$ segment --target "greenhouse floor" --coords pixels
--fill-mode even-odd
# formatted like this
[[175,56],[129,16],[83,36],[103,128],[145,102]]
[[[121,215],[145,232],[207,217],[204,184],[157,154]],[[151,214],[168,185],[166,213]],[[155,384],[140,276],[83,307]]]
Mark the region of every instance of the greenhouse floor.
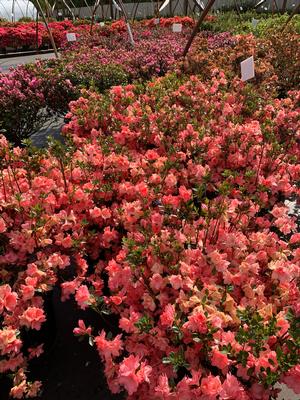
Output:
[[46,54],[39,54],[23,56],[11,57],[0,59],[0,72],[4,73],[8,72],[10,68],[14,68],[18,66],[18,65],[30,63],[35,61],[39,59],[43,60],[48,59],[54,58],[55,57],[54,53],[50,53]]

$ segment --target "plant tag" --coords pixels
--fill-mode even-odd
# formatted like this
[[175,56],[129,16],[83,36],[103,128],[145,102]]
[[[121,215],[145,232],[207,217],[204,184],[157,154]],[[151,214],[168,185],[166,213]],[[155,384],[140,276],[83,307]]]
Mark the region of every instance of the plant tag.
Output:
[[160,23],[160,19],[159,18],[155,18],[154,21],[154,25],[159,25]]
[[252,56],[241,62],[241,77],[242,81],[246,81],[251,79],[255,77],[254,58],[253,56]]
[[175,22],[172,26],[172,30],[174,33],[178,33],[182,32],[182,24],[176,23]]
[[252,20],[252,25],[255,30],[259,22],[260,21],[254,18]]
[[69,42],[75,42],[77,40],[76,35],[75,33],[67,33],[66,35],[68,43]]

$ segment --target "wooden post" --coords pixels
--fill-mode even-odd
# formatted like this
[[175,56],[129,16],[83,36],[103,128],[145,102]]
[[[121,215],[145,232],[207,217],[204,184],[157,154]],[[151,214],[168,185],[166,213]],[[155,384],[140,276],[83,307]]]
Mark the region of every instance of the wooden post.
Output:
[[55,42],[51,31],[44,13],[39,1],[40,0],[36,0],[37,5],[41,14],[50,38],[51,43],[56,57],[58,60],[59,56]]
[[195,27],[194,28],[192,33],[187,43],[183,52],[183,57],[185,57],[186,56],[195,37],[199,30],[199,28],[201,24],[204,20],[207,15],[214,4],[215,2],[215,0],[209,0],[208,4],[207,5],[203,11]]

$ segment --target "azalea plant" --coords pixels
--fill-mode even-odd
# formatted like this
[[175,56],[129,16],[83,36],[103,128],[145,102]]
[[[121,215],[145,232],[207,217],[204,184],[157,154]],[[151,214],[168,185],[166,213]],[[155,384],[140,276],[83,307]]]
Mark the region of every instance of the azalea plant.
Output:
[[[48,32],[44,24],[39,22],[37,27],[36,22],[21,23],[8,23],[0,24],[0,49],[11,48],[29,47],[33,48],[50,47],[51,43]],[[90,28],[89,23],[85,23],[84,21],[62,21],[58,22],[49,22],[49,26],[56,44],[59,47],[63,47],[68,44],[66,34],[69,32],[76,33],[78,39],[81,37],[88,37],[91,41]],[[106,23],[103,27],[98,25],[94,28],[93,32],[99,35],[106,35],[114,33],[126,32],[127,28],[125,23],[122,19],[111,23]],[[188,17],[175,17],[171,18],[162,18],[160,22],[160,26],[169,27],[174,23],[182,23],[184,27],[191,27],[195,24],[194,19]],[[154,19],[137,22],[134,25],[138,27],[143,26],[154,26]],[[206,17],[211,21],[214,17]]]
[[[80,99],[70,104],[69,122],[64,129],[66,144],[51,143],[48,150],[38,152],[28,148],[13,148],[1,137],[1,177],[0,194],[1,292],[0,371],[15,374],[11,394],[17,398],[35,396],[42,383],[25,380],[31,358],[42,354],[41,342],[26,352],[22,347],[23,330],[39,330],[47,316],[43,307],[45,294],[59,282],[63,301],[73,296],[81,309],[91,308],[100,314],[113,314],[118,318],[120,332],[115,337],[107,329],[100,332],[80,321],[73,333],[86,337],[97,350],[105,366],[105,374],[112,393],[124,391],[128,399],[271,399],[277,396],[276,382],[284,382],[299,394],[300,353],[299,332],[300,315],[299,302],[299,236],[295,219],[289,213],[283,200],[299,193],[299,94],[293,91],[283,100],[260,98],[255,86],[243,83],[237,78],[228,82],[224,73],[215,70],[210,82],[204,83],[199,77],[171,74],[144,85],[115,86],[105,96],[86,90]],[[251,105],[256,98],[256,111]]]

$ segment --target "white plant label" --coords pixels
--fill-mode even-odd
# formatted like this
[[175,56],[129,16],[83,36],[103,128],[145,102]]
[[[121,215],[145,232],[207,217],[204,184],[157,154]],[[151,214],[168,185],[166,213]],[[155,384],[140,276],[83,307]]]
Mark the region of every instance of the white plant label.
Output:
[[244,82],[251,79],[255,77],[255,76],[254,57],[252,56],[241,62],[241,78]]
[[159,9],[159,13],[160,12],[169,4],[170,0],[165,0],[164,2]]
[[252,20],[252,25],[255,30],[259,22],[260,21],[254,18]]
[[154,25],[159,25],[160,24],[160,20],[161,19],[157,18],[155,19],[154,20]]
[[172,30],[174,33],[178,33],[182,32],[182,24],[174,23],[172,26]]
[[74,33],[67,33],[66,36],[68,42],[76,42],[77,38],[76,39],[76,34]]

